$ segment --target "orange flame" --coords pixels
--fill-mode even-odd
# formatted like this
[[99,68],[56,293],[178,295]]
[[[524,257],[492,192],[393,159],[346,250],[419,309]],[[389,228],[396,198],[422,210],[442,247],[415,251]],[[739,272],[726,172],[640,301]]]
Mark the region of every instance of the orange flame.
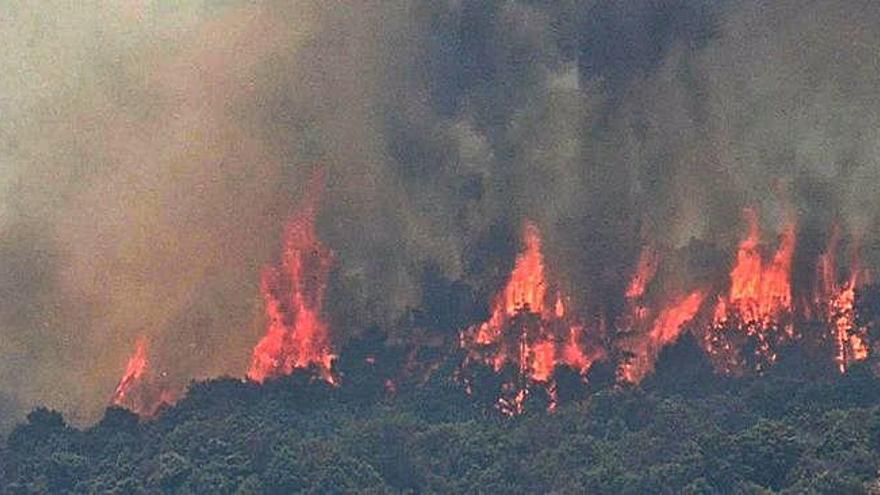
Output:
[[143,417],[154,417],[163,406],[173,404],[178,399],[180,394],[167,386],[157,383],[156,377],[152,376],[149,371],[148,350],[148,341],[143,337],[138,337],[134,354],[130,357],[123,375],[115,390],[111,403],[117,406],[126,408]]
[[624,295],[625,301],[625,310],[620,316],[616,326],[623,332],[632,332],[642,327],[647,321],[650,315],[650,311],[644,300],[646,289],[656,275],[660,259],[659,253],[652,246],[647,246],[642,249],[634,272]]
[[130,358],[127,364],[125,373],[116,388],[113,398],[112,403],[116,405],[123,405],[128,395],[132,388],[144,375],[147,369],[148,362],[147,357],[147,340],[143,337],[139,337],[136,342],[136,347],[135,352]]
[[[515,264],[505,288],[493,300],[491,318],[479,327],[476,337],[476,342],[480,344],[490,344],[498,339],[503,329],[507,318],[515,316],[518,312],[523,311],[539,314],[543,312],[546,293],[546,286],[544,274],[543,256],[541,252],[541,241],[539,231],[534,224],[527,222],[524,228],[523,237],[524,250],[517,258]],[[558,304],[562,304],[560,299]]]
[[699,310],[706,294],[702,291],[695,291],[676,304],[663,310],[655,321],[650,332],[651,340],[660,344],[660,346],[665,346],[676,341],[680,334],[683,325],[691,321]]
[[639,383],[646,375],[652,371],[656,358],[664,347],[677,341],[686,324],[693,320],[699,311],[707,294],[702,290],[696,290],[673,304],[661,310],[652,323],[650,329],[646,334],[635,336],[629,340],[629,350],[632,356],[622,364],[618,371],[620,380],[631,383]]
[[584,351],[582,345],[584,327],[580,325],[574,325],[569,328],[569,333],[562,350],[561,360],[565,364],[572,368],[577,370],[582,374],[586,374],[589,369],[598,356],[595,355],[591,356]]
[[844,373],[850,363],[867,359],[869,352],[866,336],[867,329],[858,327],[855,321],[855,293],[857,288],[868,280],[869,276],[868,270],[862,267],[858,255],[858,245],[853,251],[849,277],[844,283],[838,284],[837,271],[835,263],[838,244],[840,240],[839,229],[835,228],[830,238],[826,252],[820,256],[817,271],[818,280],[814,303],[818,308],[826,307],[825,318],[829,325],[834,347],[834,360],[840,372]]
[[[331,384],[336,382],[331,370],[335,356],[331,350],[328,325],[322,319],[323,306],[333,254],[318,240],[314,225],[316,210],[314,196],[310,196],[301,211],[290,220],[285,229],[282,262],[280,268],[270,267],[264,269],[261,280],[261,292],[266,306],[267,326],[266,335],[255,345],[248,377],[260,383],[271,377],[291,374],[295,370],[314,366],[322,378]],[[312,192],[322,187],[313,185]]]
[[759,229],[754,210],[746,210],[749,227],[748,235],[741,243],[738,250],[736,263],[730,274],[731,284],[726,306],[734,311],[746,322],[770,323],[774,317],[791,309],[790,275],[795,245],[795,229],[793,224],[787,225],[782,233],[780,245],[769,264],[764,264],[759,249]]
[[626,299],[634,299],[641,298],[644,294],[648,285],[655,276],[660,260],[659,255],[652,247],[648,246],[641,251],[635,272],[625,293]]
[[756,343],[755,355],[762,361],[772,364],[777,358],[774,346],[778,342],[794,336],[791,320],[792,302],[790,279],[796,240],[795,224],[789,223],[784,227],[778,248],[769,262],[765,262],[760,251],[760,231],[755,210],[747,209],[744,214],[749,225],[747,235],[739,245],[735,264],[730,273],[730,287],[726,297],[720,297],[716,305],[711,330],[706,334],[707,350],[725,371],[733,371],[742,365],[738,346],[730,344],[732,340],[747,338],[754,339]]
[[[602,357],[603,351],[597,348],[586,350],[583,340],[584,326],[572,322],[567,312],[564,296],[559,292],[555,292],[555,301],[548,303],[548,288],[539,230],[535,224],[526,221],[523,231],[523,249],[516,259],[514,267],[505,286],[493,300],[490,319],[462,332],[460,338],[462,346],[470,351],[468,358],[491,365],[498,372],[508,363],[516,365],[520,376],[533,383],[542,384],[550,394],[552,409],[555,386],[551,381],[556,365],[565,364],[585,374],[596,360]],[[499,410],[507,414],[521,413],[523,403],[528,395],[527,387],[505,384],[509,396],[499,399]]]

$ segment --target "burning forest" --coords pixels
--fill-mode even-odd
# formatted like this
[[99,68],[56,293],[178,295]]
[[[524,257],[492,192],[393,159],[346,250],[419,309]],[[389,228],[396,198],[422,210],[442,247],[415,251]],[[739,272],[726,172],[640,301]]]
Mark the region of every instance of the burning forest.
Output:
[[165,382],[163,372],[150,368],[149,351],[149,345],[147,340],[141,336],[136,342],[135,351],[127,363],[125,371],[114,392],[111,401],[112,405],[126,408],[145,418],[152,418],[164,407],[174,404],[182,396],[182,391]]
[[322,379],[334,384],[331,368],[334,357],[332,351],[328,326],[322,313],[332,259],[332,255],[316,236],[314,222],[317,198],[323,187],[321,176],[316,176],[305,205],[285,226],[281,266],[264,268],[260,285],[265,306],[267,325],[266,334],[254,348],[252,364],[247,374],[249,379],[260,382],[272,377],[288,375],[296,369],[315,367]]
[[[461,329],[449,340],[462,352],[450,352],[446,360],[464,354],[453,377],[468,395],[481,385],[472,370],[485,367],[501,379],[495,409],[507,416],[522,414],[528,396],[538,390],[545,394],[549,412],[557,407],[557,372],[566,368],[588,384],[592,367],[599,362],[616,369],[616,386],[635,386],[652,373],[659,354],[687,332],[702,344],[704,354],[721,376],[759,375],[776,364],[781,353],[796,347],[805,350],[828,373],[845,373],[851,363],[870,360],[875,321],[863,317],[857,302],[872,278],[860,260],[857,237],[848,237],[850,256],[842,259],[839,247],[845,239],[838,226],[829,227],[824,249],[813,258],[797,256],[798,233],[795,221],[784,222],[780,233],[772,236],[762,229],[757,211],[746,207],[739,222],[742,235],[726,266],[718,267],[719,279],[672,293],[656,282],[663,258],[652,244],[643,247],[619,285],[620,313],[582,312],[563,286],[560,267],[548,267],[540,228],[532,220],[524,220],[513,265],[504,283],[488,302],[488,318]],[[334,368],[340,343],[335,343],[325,307],[334,254],[318,237],[315,223],[324,186],[322,170],[313,175],[306,198],[284,227],[280,263],[264,268],[260,282],[266,326],[264,336],[255,344],[246,379],[259,383],[298,372],[338,387],[347,385]],[[149,366],[147,342],[140,337],[111,402],[149,417],[181,396],[183,391],[163,385]],[[397,382],[412,382],[404,366],[385,382],[388,393],[394,393]],[[804,273],[808,289],[798,293],[791,287],[796,269]],[[369,364],[377,364],[375,355],[365,358]]]
[[[46,7],[30,1],[0,7],[0,162],[0,432],[12,431],[35,408],[58,410],[77,428],[131,420],[149,429],[214,403],[204,387],[227,386],[258,404],[268,395],[281,416],[320,396],[341,404],[416,402],[419,414],[458,421],[476,411],[504,426],[538,417],[560,422],[575,410],[601,408],[607,397],[638,397],[673,383],[679,392],[710,395],[785,379],[830,390],[844,403],[851,393],[828,384],[880,382],[880,67],[880,3],[872,1],[649,0],[544,2],[479,0],[320,2],[130,0]],[[398,491],[457,491],[431,486],[424,474]],[[54,415],[38,415],[43,423],[59,426]],[[780,490],[783,477],[759,486]],[[616,485],[598,493],[628,491]]]

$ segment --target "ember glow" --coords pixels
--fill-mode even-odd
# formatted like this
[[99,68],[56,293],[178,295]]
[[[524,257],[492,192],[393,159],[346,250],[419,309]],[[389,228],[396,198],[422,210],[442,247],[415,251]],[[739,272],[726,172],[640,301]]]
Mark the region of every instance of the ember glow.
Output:
[[321,378],[330,383],[335,383],[332,367],[335,356],[332,352],[328,325],[324,320],[322,314],[332,260],[332,252],[321,243],[316,234],[315,223],[317,195],[322,191],[322,178],[317,177],[310,186],[310,195],[301,209],[290,220],[285,229],[281,266],[265,268],[261,278],[261,292],[265,305],[267,324],[266,334],[254,348],[248,378],[261,383],[270,377],[288,375],[297,369],[315,368]]
[[516,259],[514,267],[505,286],[493,299],[490,319],[462,332],[460,336],[461,345],[468,351],[468,362],[479,362],[490,365],[497,373],[509,365],[516,369],[518,383],[505,383],[503,397],[499,398],[498,407],[504,414],[516,414],[522,411],[523,404],[529,393],[529,386],[537,384],[545,388],[550,396],[552,409],[555,386],[551,381],[556,365],[566,365],[584,374],[604,352],[601,348],[585,342],[586,327],[569,314],[565,297],[560,290],[551,291],[546,276],[540,233],[535,223],[526,222],[522,234],[523,249]]
[[123,375],[115,390],[111,403],[117,406],[126,408],[145,418],[154,417],[163,406],[175,403],[182,394],[165,383],[164,376],[157,375],[150,365],[148,357],[149,345],[145,336],[137,339],[134,354],[130,357]]

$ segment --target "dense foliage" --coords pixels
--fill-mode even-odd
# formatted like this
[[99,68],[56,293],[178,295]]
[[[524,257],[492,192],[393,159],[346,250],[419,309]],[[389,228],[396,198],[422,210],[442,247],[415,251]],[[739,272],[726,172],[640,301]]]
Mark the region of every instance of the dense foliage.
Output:
[[377,493],[435,492],[446,493],[771,493],[880,493],[880,387],[868,367],[855,367],[845,376],[821,379],[794,378],[804,374],[778,373],[750,379],[720,379],[678,348],[662,362],[655,377],[640,388],[605,387],[566,401],[550,414],[538,399],[523,416],[506,419],[492,409],[488,394],[467,396],[449,370],[440,369],[429,382],[387,393],[382,375],[369,367],[348,370],[348,385],[336,388],[309,379],[305,373],[259,386],[227,378],[193,385],[187,398],[152,421],[142,422],[126,410],[110,408],[99,423],[83,431],[67,426],[60,414],[38,408],[10,436],[2,454],[2,492],[7,493]]

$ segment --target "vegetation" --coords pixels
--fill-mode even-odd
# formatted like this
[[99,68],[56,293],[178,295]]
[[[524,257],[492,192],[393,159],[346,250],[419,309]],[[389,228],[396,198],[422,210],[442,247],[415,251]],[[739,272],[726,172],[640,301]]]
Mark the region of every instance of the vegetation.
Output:
[[880,464],[880,386],[868,367],[853,367],[847,375],[819,380],[794,377],[797,373],[772,373],[759,378],[722,379],[707,372],[699,359],[687,359],[686,341],[662,360],[656,375],[640,388],[605,387],[565,401],[551,414],[537,398],[519,417],[504,418],[477,391],[468,397],[449,369],[435,372],[429,382],[388,393],[381,372],[365,363],[360,371],[349,361],[347,372],[349,386],[333,387],[302,373],[261,386],[228,378],[193,384],[187,399],[163,411],[155,421],[141,421],[129,411],[111,407],[100,422],[84,431],[68,427],[59,413],[38,408],[8,438],[0,467],[2,493],[207,493],[218,494],[277,493],[536,493],[880,493],[876,473]]

